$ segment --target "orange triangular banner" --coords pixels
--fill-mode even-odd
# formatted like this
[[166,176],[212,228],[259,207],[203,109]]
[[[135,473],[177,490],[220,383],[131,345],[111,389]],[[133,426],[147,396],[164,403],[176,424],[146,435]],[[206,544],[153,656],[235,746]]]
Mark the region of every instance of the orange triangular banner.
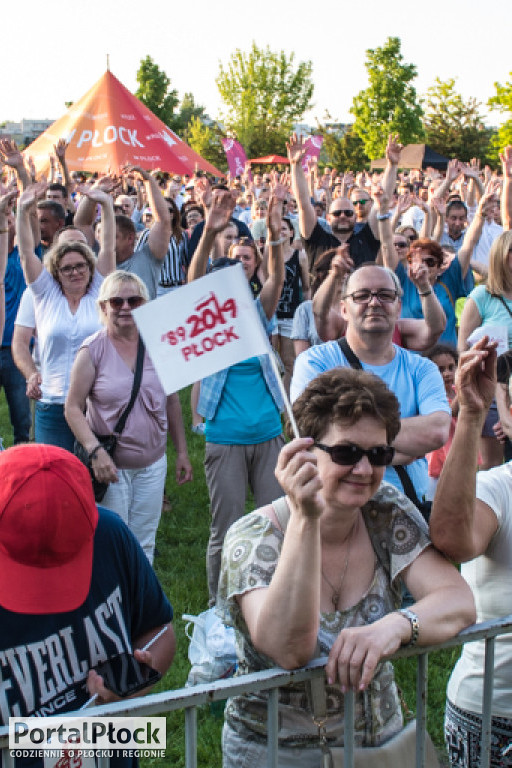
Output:
[[160,168],[165,171],[181,174],[192,174],[197,168],[221,177],[221,172],[195,152],[160,120],[117,79],[110,71],[106,71],[91,89],[78,101],[73,104],[66,114],[55,122],[25,150],[25,154],[32,157],[38,172],[48,171],[49,156],[58,140],[64,138],[70,143],[65,155],[69,169],[73,171],[82,170],[104,172],[118,172],[121,166],[127,163],[150,169]]

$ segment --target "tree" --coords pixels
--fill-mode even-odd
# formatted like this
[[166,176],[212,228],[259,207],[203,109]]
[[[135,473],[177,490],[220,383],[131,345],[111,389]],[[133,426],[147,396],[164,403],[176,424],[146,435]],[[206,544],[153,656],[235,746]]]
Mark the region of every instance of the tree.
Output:
[[[496,158],[499,152],[502,152],[505,147],[512,144],[512,79],[503,85],[498,82],[494,84],[496,91],[495,95],[489,99],[488,104],[491,107],[496,108],[502,113],[509,115],[509,119],[499,127],[497,134],[493,141],[493,145],[495,150]],[[512,78],[512,71],[510,75]]]
[[354,97],[351,111],[355,118],[353,130],[363,141],[365,151],[369,158],[375,159],[384,155],[388,134],[397,133],[404,144],[413,143],[423,138],[423,131],[421,119],[423,112],[412,83],[416,75],[416,67],[411,64],[405,64],[400,49],[401,43],[398,37],[389,37],[383,47],[367,50],[366,68],[369,76],[369,87]]
[[436,151],[451,158],[455,157],[466,162],[475,156],[484,163],[488,161],[489,143],[493,131],[485,126],[479,110],[480,106],[479,102],[472,97],[465,101],[461,95],[455,89],[455,79],[451,78],[445,82],[436,77],[435,84],[428,89],[426,96],[426,110],[424,120],[424,124],[427,143]]
[[335,133],[320,125],[319,131],[324,137],[323,150],[325,153],[328,165],[332,166],[341,171],[353,170],[357,171],[369,166],[369,159],[364,150],[364,144],[360,137],[356,134],[351,125],[342,135]]
[[226,157],[221,142],[223,135],[218,127],[214,125],[207,125],[198,117],[192,117],[187,129],[188,143],[192,149],[217,168],[223,171],[227,171],[227,164]]
[[149,55],[142,60],[136,77],[139,86],[135,94],[159,119],[172,129],[175,118],[174,112],[179,102],[177,91],[173,89],[169,90],[171,81],[164,71],[162,71]]
[[248,157],[277,153],[284,154],[285,143],[294,125],[311,105],[313,90],[311,62],[300,62],[296,67],[293,53],[288,57],[284,51],[272,52],[268,46],[262,50],[253,42],[251,50],[247,54],[238,49],[233,53],[226,68],[221,63],[216,83],[227,111],[223,116],[223,121],[229,131],[235,135],[244,148]]
[[204,107],[200,105],[196,105],[194,97],[192,93],[188,92],[184,94],[184,95],[180,105],[180,109],[176,119],[177,124],[174,129],[180,136],[183,140],[188,141],[188,137],[189,125],[193,118],[199,118],[202,122],[206,116]]

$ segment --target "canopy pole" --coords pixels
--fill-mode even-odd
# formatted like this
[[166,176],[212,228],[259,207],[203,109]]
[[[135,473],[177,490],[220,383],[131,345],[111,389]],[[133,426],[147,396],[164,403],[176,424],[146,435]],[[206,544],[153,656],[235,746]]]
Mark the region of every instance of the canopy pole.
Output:
[[107,71],[110,71],[109,59],[109,55],[107,52],[106,56],[107,60]]

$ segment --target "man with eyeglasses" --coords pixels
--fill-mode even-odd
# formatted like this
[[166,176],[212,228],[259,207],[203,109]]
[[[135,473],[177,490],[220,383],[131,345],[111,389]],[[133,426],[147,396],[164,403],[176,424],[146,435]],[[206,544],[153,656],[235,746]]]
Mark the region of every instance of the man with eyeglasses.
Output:
[[[356,267],[365,262],[375,262],[379,249],[377,213],[375,209],[370,210],[368,219],[359,230],[355,232],[356,215],[352,202],[344,197],[334,198],[326,218],[331,228],[331,233],[327,232],[318,224],[316,214],[311,200],[306,177],[302,165],[302,160],[305,153],[304,141],[294,133],[287,144],[288,158],[290,162],[292,189],[298,204],[300,233],[304,240],[310,268],[315,264],[320,256],[328,249],[335,248],[344,243],[348,243],[351,257]],[[401,147],[396,138],[390,135],[386,150],[387,164],[382,183],[386,193],[391,196],[396,182],[397,168]]]
[[[391,340],[401,309],[401,289],[399,281],[391,270],[372,264],[364,264],[347,277],[343,289],[340,311],[347,323],[346,341],[363,368],[382,378],[399,400],[401,411],[401,429],[394,443],[395,453],[393,465],[404,465],[420,502],[424,499],[428,485],[427,464],[425,454],[445,444],[448,438],[451,414],[442,378],[436,366],[429,360],[396,345]],[[309,348],[296,359],[291,386],[291,400],[295,400],[311,380],[323,372],[339,366],[347,366],[351,364],[339,341],[332,341]],[[403,491],[403,484],[392,466],[387,468],[384,479]]]

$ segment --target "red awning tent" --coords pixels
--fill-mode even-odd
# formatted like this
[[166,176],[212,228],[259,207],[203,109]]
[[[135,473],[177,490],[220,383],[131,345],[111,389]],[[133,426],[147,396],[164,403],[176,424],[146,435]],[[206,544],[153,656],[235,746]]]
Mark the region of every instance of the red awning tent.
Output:
[[288,158],[282,156],[276,155],[271,155],[263,157],[249,160],[249,163],[253,164],[270,165],[274,165],[289,164]]
[[130,92],[108,69],[85,95],[71,106],[67,113],[55,122],[25,150],[25,154],[32,157],[38,172],[49,171],[49,156],[58,140],[62,138],[69,142],[65,157],[70,171],[116,172],[127,163],[149,169],[159,168],[164,171],[180,174],[192,174],[199,169],[217,176],[224,176],[221,172],[197,154]]

